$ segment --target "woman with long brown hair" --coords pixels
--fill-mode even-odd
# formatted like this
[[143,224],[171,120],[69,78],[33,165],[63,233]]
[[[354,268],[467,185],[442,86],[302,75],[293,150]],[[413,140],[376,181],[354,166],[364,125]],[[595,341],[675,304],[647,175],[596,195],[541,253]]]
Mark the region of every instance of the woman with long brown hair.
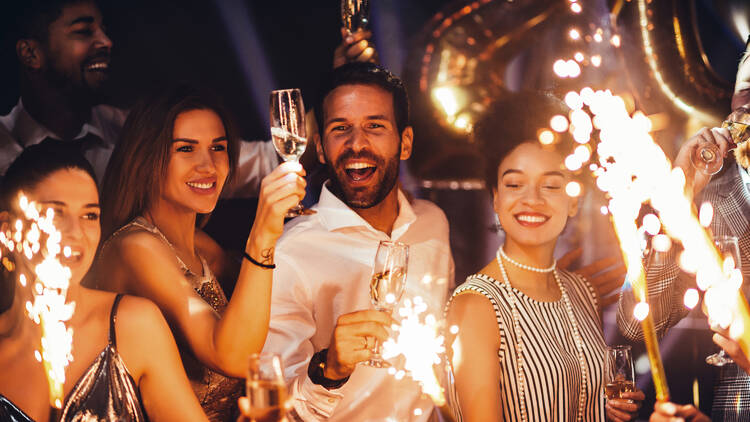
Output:
[[181,85],[153,96],[132,111],[124,127],[122,137],[113,154],[103,185],[103,217],[105,232],[109,237],[102,247],[98,267],[100,288],[151,298],[164,313],[177,340],[194,390],[211,420],[225,420],[231,416],[242,387],[241,377],[245,375],[248,355],[262,350],[268,328],[275,242],[282,232],[285,211],[303,199],[305,186],[302,167],[295,163],[283,163],[262,181],[256,218],[247,241],[232,300],[228,302],[209,264],[215,260],[198,247],[195,228],[198,214],[209,214],[215,206],[223,187],[235,169],[238,141],[225,111],[214,97],[189,86]]

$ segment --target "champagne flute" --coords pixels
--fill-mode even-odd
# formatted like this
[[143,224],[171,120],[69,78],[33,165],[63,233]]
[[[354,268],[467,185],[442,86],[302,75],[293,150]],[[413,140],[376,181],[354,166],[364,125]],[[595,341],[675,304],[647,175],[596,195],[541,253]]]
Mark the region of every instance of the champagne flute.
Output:
[[605,395],[608,400],[616,398],[622,398],[622,393],[635,391],[635,385],[634,368],[631,349],[630,345],[617,345],[607,347],[605,356],[604,369]]
[[248,374],[246,382],[246,394],[250,403],[250,422],[259,422],[286,421],[286,413],[288,409],[287,390],[283,374],[281,359],[277,354],[272,353],[250,354]]
[[[741,263],[737,237],[733,236],[714,236],[713,240],[722,256],[722,257],[726,258],[731,256],[734,260],[735,264],[735,268],[741,268]],[[723,366],[729,363],[733,363],[732,358],[727,355],[723,349],[716,353],[712,354],[706,357],[706,363],[713,366]]]
[[[711,142],[703,142],[693,152],[691,156],[691,162],[694,167],[708,175],[712,175],[720,171],[723,166],[723,159],[719,147],[715,144]],[[744,122],[750,120],[750,115],[743,109],[738,109],[730,115],[729,119],[724,121],[721,127],[729,130],[732,140],[736,145],[746,141],[750,136],[750,124]]]
[[[272,90],[270,97],[270,121],[272,142],[277,152],[284,161],[298,161],[305,150],[307,143],[305,120],[305,111],[300,89]],[[314,213],[314,211],[306,209],[300,204],[298,204],[287,211],[286,217],[289,218]]]
[[[405,287],[408,262],[408,245],[399,242],[389,241],[380,241],[375,257],[372,277],[370,284],[370,295],[372,303],[377,310],[390,313],[401,298]],[[376,339],[371,358],[365,364],[375,367],[389,367],[390,364],[381,357],[381,345]]]
[[369,0],[341,0],[341,17],[343,26],[349,34],[351,34],[359,30],[366,30],[369,25]]

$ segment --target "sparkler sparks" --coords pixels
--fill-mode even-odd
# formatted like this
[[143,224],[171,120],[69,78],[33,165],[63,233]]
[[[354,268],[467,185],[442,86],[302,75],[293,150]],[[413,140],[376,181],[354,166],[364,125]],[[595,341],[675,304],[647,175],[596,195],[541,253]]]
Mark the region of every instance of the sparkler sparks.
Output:
[[[404,369],[405,373],[420,384],[423,392],[428,395],[437,406],[444,406],[446,402],[443,388],[435,371],[435,366],[444,364],[444,355],[445,351],[444,338],[440,333],[443,324],[434,315],[428,314],[423,318],[419,316],[427,311],[427,305],[421,297],[417,296],[412,300],[405,298],[403,307],[399,309],[400,325],[393,328],[397,335],[383,343],[383,357],[387,359],[400,355],[405,357]],[[399,371],[394,370],[393,376],[399,376]]]
[[[20,219],[16,220],[13,232],[0,233],[0,243],[10,252],[16,250],[23,253],[29,261],[42,251],[42,261],[33,268],[36,276],[33,281],[34,301],[25,304],[29,318],[42,327],[41,350],[34,351],[36,359],[43,363],[48,382],[51,405],[58,409],[62,407],[63,387],[65,380],[65,367],[73,360],[72,351],[72,328],[67,328],[64,323],[71,318],[75,308],[75,303],[65,303],[71,273],[69,269],[61,264],[57,257],[62,251],[60,244],[62,237],[60,232],[54,227],[54,212],[49,208],[44,215],[40,214],[36,205],[20,193],[19,204],[29,228],[25,231],[25,223]],[[28,282],[26,275],[19,274],[19,283],[24,287]],[[9,271],[13,271],[13,266],[5,265]],[[43,237],[47,237],[42,248]]]

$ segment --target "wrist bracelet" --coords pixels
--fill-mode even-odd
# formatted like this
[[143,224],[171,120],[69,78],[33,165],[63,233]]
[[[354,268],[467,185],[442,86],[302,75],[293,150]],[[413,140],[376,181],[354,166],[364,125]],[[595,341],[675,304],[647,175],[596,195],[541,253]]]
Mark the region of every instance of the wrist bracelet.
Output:
[[337,389],[341,387],[349,380],[349,376],[339,380],[334,380],[324,377],[324,370],[327,358],[328,349],[323,349],[313,355],[308,366],[308,376],[313,383],[321,386],[329,390],[333,389]]
[[243,251],[243,257],[250,261],[253,264],[259,267],[266,269],[275,269],[277,265],[273,264],[264,264],[258,261],[251,257],[248,253]]

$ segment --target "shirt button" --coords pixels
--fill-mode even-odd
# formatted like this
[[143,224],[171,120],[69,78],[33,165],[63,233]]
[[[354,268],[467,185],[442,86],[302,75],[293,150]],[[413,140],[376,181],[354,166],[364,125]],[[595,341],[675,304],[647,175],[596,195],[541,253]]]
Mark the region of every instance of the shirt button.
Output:
[[328,403],[333,404],[335,401],[335,399],[331,398],[329,398],[328,401]]

